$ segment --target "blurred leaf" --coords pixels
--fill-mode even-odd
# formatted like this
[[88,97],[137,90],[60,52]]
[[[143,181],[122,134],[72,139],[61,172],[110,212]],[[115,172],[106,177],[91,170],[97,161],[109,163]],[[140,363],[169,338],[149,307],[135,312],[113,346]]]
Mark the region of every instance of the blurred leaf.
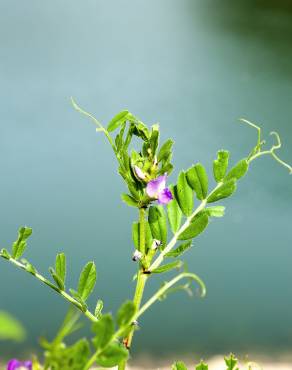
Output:
[[202,361],[201,360],[200,364],[198,364],[195,368],[195,370],[208,370],[208,365],[206,364]]
[[131,324],[133,317],[134,316],[136,312],[136,308],[133,302],[131,301],[126,301],[126,302],[122,304],[122,305],[119,309],[117,315],[117,322],[119,327],[123,327],[128,325]]
[[161,206],[153,206],[149,207],[148,220],[151,231],[153,238],[158,240],[162,242],[163,248],[166,244],[167,240],[167,221],[165,212],[163,207]]
[[192,241],[188,241],[188,242],[183,243],[174,250],[173,250],[169,252],[164,256],[168,257],[176,257],[180,256],[192,246]]
[[117,114],[110,122],[107,128],[108,132],[114,131],[116,129],[126,121],[128,117],[129,113],[129,111],[125,110]]
[[204,231],[208,224],[208,216],[205,214],[200,214],[202,215],[197,215],[186,229],[178,236],[178,240],[186,240],[194,238]]
[[[182,213],[177,201],[174,196],[173,198],[167,205],[167,209],[168,217],[171,229],[174,234],[179,228],[181,224]],[[176,193],[175,192],[174,186],[172,185],[169,187],[172,194]]]
[[214,160],[213,165],[213,172],[216,182],[219,182],[223,180],[225,176],[228,166],[229,156],[229,152],[225,150],[221,150],[217,152],[217,159]]
[[110,314],[106,314],[102,316],[100,320],[93,324],[92,329],[92,330],[95,334],[95,339],[94,337],[93,342],[97,350],[105,348],[111,341],[114,333],[114,324],[112,316]]
[[233,178],[225,182],[214,191],[208,196],[207,201],[209,203],[215,202],[221,199],[227,198],[228,197],[234,193],[236,189],[236,180]]
[[21,227],[19,230],[18,239],[13,243],[12,250],[12,257],[15,259],[17,259],[21,257],[27,245],[27,240],[30,236],[32,233],[32,229],[28,227]]
[[187,370],[187,368],[184,362],[180,361],[175,363],[172,365],[172,370]]
[[22,325],[18,320],[8,313],[3,311],[0,311],[0,340],[11,340],[19,342],[24,340],[26,336],[26,334],[25,330]]
[[178,178],[177,185],[175,189],[175,196],[182,211],[184,215],[189,216],[192,214],[193,206],[194,202],[192,189],[188,184],[185,173],[183,171],[179,174]]
[[122,345],[118,343],[112,343],[99,355],[96,362],[99,365],[106,368],[110,368],[116,366],[122,361],[127,359],[129,355],[129,353],[127,349]]
[[102,313],[103,305],[103,301],[99,299],[97,302],[95,310],[95,317],[100,318]]
[[88,262],[81,273],[79,280],[78,288],[78,292],[83,300],[86,300],[88,297],[92,292],[94,288],[96,280],[96,270],[94,262]]
[[245,175],[248,170],[248,163],[246,159],[242,159],[244,160],[239,161],[228,173],[225,178],[225,181],[231,180],[231,179],[235,178],[238,180]]
[[188,170],[186,174],[188,183],[195,192],[199,200],[202,200],[206,198],[208,191],[208,177],[205,169],[203,165],[199,163],[198,163],[192,167]]
[[231,353],[229,357],[225,357],[224,359],[227,366],[227,369],[225,370],[238,370],[240,369],[236,367],[238,363],[238,361],[236,357],[232,354]]
[[183,265],[182,261],[175,261],[161,266],[153,270],[152,269],[152,273],[156,273],[157,274],[166,272],[170,271],[174,269],[178,269]]

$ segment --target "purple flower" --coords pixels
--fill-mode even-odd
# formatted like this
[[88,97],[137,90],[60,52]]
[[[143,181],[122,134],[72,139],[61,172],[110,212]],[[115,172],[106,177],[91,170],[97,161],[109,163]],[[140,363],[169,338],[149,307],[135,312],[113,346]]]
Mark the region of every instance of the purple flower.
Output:
[[22,362],[16,359],[13,359],[9,361],[7,365],[7,370],[32,370],[32,362],[30,361],[26,361]]
[[170,202],[173,198],[173,196],[170,190],[166,187],[166,183],[167,175],[165,174],[162,176],[160,176],[155,179],[150,181],[147,185],[146,190],[147,194],[150,198],[157,199],[159,204],[166,204]]

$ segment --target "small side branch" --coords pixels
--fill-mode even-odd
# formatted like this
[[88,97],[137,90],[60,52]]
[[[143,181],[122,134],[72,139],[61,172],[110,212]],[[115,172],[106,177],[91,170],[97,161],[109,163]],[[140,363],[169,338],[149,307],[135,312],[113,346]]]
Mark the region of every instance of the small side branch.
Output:
[[165,294],[166,294],[169,289],[182,279],[187,278],[197,282],[200,287],[201,291],[201,297],[204,297],[206,294],[206,288],[204,283],[196,274],[185,272],[183,272],[165,284],[143,305],[137,313],[134,318],[135,320],[139,318],[146,310],[160,298]]
[[62,290],[57,286],[47,279],[42,275],[36,271],[32,270],[26,265],[15,259],[11,257],[7,258],[7,257],[0,253],[0,257],[1,257],[10,262],[17,267],[29,273],[40,281],[44,284],[48,286],[52,289],[58,293],[66,300],[80,310],[90,321],[95,322],[99,320],[87,309],[85,311],[83,307],[78,301],[63,290]]

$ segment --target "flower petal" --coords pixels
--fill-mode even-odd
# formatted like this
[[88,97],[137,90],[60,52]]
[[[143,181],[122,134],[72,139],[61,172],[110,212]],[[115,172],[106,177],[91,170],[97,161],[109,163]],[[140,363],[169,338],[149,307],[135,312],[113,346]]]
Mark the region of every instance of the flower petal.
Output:
[[32,362],[30,361],[20,362],[20,361],[16,359],[13,359],[9,361],[7,365],[7,370],[17,370],[19,369],[32,370]]
[[145,180],[146,176],[142,170],[141,169],[141,168],[136,165],[135,164],[134,169],[136,174],[139,179]]
[[155,179],[150,181],[147,185],[146,190],[147,195],[151,198],[158,198],[159,194],[160,193],[165,189],[166,183],[166,175],[162,175],[164,176],[159,176],[159,177]]
[[173,198],[173,196],[169,188],[164,188],[158,195],[158,203],[161,204],[168,204]]

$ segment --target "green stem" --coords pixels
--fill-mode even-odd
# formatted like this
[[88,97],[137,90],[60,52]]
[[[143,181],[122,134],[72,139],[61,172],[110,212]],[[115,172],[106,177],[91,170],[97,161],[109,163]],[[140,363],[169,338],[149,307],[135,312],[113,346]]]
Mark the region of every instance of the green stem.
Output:
[[[133,302],[136,308],[137,312],[139,311],[141,303],[143,296],[145,286],[148,276],[144,272],[143,266],[140,264],[137,278],[137,282]],[[139,208],[139,238],[140,242],[139,249],[143,256],[142,258],[144,258],[146,252],[145,245],[145,239],[146,235],[145,230],[145,216],[146,210],[143,208]],[[129,349],[131,346],[133,339],[135,328],[134,326],[128,335],[124,340],[125,346]],[[126,370],[127,361],[122,361],[118,366],[118,370]]]

